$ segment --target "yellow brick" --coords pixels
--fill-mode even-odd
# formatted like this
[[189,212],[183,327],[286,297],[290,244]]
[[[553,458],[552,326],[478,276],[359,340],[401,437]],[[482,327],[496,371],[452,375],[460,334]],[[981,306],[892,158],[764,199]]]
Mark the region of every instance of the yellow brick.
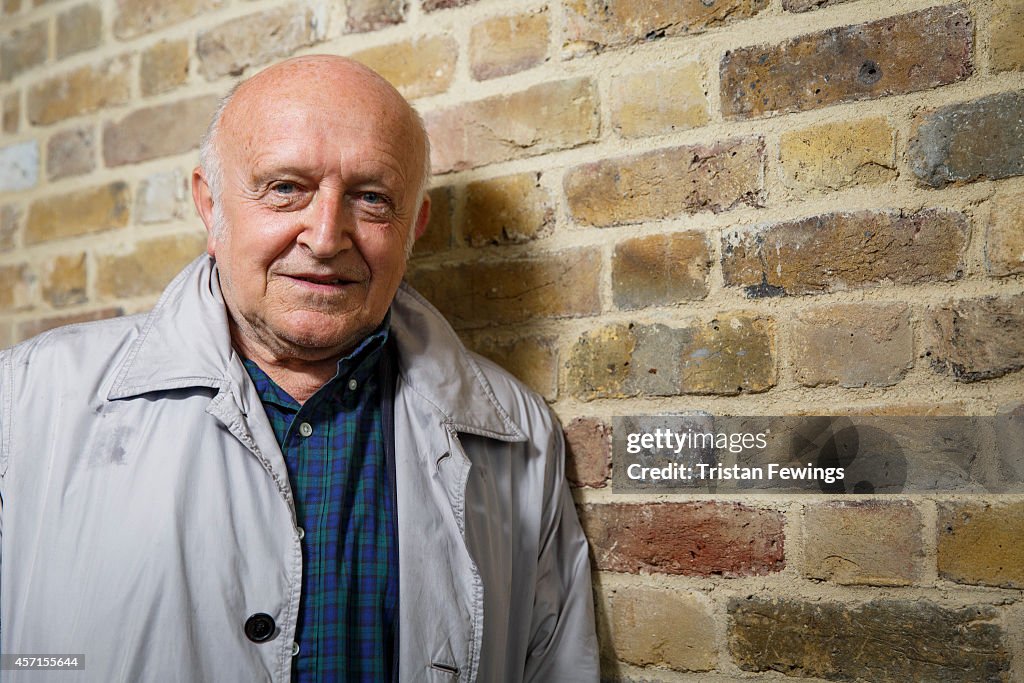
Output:
[[176,41],[162,41],[144,51],[141,56],[140,73],[140,87],[142,94],[147,96],[168,91],[184,83],[188,77],[190,52],[188,40],[178,40]]
[[128,57],[119,57],[95,65],[85,66],[49,79],[31,86],[28,92],[27,106],[28,120],[37,125],[46,125],[75,116],[90,113],[105,107],[123,104],[130,99],[131,66]]
[[495,179],[470,183],[467,188],[466,214],[464,223],[463,236],[472,246],[524,242],[550,233],[554,217],[554,212],[549,195],[539,184],[539,173],[525,173]]
[[862,184],[875,184],[888,181],[895,177],[894,138],[892,129],[884,118],[872,118],[861,121],[830,123],[783,134],[780,145],[780,160],[785,184],[793,189],[829,191]]
[[470,37],[470,69],[475,79],[483,80],[519,72],[541,63],[547,58],[550,26],[546,9],[542,11],[487,19],[473,26]]
[[1019,70],[1024,69],[1024,0],[996,0],[994,7],[994,13],[991,24],[991,58],[993,71]]
[[86,254],[82,252],[54,257],[45,267],[42,282],[42,298],[53,307],[61,307],[86,301],[86,283],[87,277]]
[[30,205],[25,234],[25,243],[30,244],[93,233],[124,226],[128,223],[130,200],[128,186],[123,182],[114,182],[107,185],[81,190],[63,195],[36,200]]
[[622,76],[613,80],[610,95],[612,122],[617,132],[626,137],[664,134],[677,130],[684,130],[704,125],[709,119],[707,95],[703,83],[703,73],[699,64],[686,64],[678,67],[654,69]]
[[204,252],[206,243],[205,235],[197,233],[157,238],[136,244],[133,250],[126,254],[111,254],[98,256],[96,287],[98,296],[106,298],[131,297],[159,293],[185,265]]
[[12,312],[26,309],[31,306],[31,295],[33,279],[27,264],[0,266],[0,313]]
[[455,41],[448,37],[435,36],[367,49],[351,55],[353,59],[362,62],[382,75],[390,82],[409,100],[444,92],[451,86],[458,49]]

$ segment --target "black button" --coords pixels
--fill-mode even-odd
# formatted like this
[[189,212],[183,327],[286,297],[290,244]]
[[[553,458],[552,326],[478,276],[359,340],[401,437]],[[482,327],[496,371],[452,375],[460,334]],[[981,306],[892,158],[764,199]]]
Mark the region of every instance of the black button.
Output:
[[244,631],[247,637],[253,642],[260,643],[267,641],[274,635],[276,627],[274,619],[269,615],[265,613],[255,613],[246,620],[244,627]]

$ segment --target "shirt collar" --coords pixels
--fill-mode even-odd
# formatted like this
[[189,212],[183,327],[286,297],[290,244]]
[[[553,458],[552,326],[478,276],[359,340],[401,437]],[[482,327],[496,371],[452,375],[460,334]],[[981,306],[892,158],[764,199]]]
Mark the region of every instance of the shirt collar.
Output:
[[[339,359],[335,375],[319,390],[315,393],[311,400],[324,390],[332,391],[339,382],[355,381],[361,389],[377,370],[385,346],[389,337],[391,314],[390,307],[381,324],[358,344],[352,351]],[[263,403],[271,403],[286,409],[298,410],[300,404],[275,382],[253,361],[247,358],[241,357],[244,367],[252,380]]]

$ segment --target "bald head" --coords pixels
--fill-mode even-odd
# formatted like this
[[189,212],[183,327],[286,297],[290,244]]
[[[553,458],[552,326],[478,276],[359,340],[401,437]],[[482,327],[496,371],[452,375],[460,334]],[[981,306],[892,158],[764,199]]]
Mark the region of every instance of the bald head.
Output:
[[395,128],[393,134],[413,141],[409,154],[416,159],[415,167],[420,170],[420,176],[409,181],[417,190],[417,207],[422,203],[430,176],[430,151],[429,140],[421,117],[388,81],[366,66],[347,58],[333,55],[311,55],[292,58],[271,66],[234,86],[220,102],[202,141],[200,151],[200,164],[217,205],[223,188],[225,153],[247,154],[253,151],[247,143],[247,133],[251,130],[254,120],[268,116],[268,105],[273,105],[274,112],[288,108],[288,102],[300,103],[304,106],[327,110],[336,108],[340,102],[346,107],[380,117],[383,124]]

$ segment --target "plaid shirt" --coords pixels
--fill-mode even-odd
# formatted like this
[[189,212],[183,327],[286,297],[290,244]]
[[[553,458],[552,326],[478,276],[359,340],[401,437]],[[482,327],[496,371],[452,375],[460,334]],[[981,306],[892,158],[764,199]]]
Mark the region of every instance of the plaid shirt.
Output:
[[388,333],[387,318],[381,328],[338,364],[337,374],[301,406],[250,360],[244,360],[285,457],[299,523],[305,533],[302,542],[304,561],[301,597],[296,634],[299,651],[293,662],[294,681],[386,681],[392,678],[398,598],[397,535],[392,478],[385,452],[382,408],[384,391],[380,369]]

